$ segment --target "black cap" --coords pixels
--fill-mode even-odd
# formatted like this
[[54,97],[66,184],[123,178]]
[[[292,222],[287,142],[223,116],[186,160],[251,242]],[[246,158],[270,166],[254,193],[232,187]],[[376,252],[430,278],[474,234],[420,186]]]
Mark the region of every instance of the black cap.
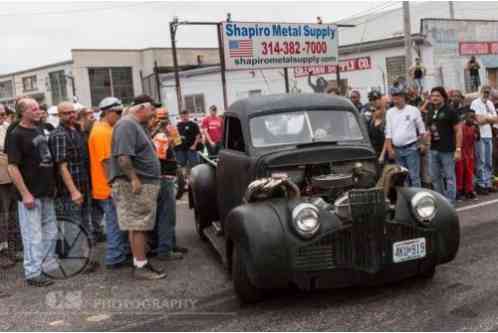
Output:
[[407,92],[406,91],[403,87],[392,87],[391,94],[393,96],[406,96]]
[[144,94],[140,95],[135,97],[133,102],[133,106],[145,103],[151,103],[152,105],[153,106],[157,108],[162,106],[162,104],[154,101],[154,99],[148,95]]
[[368,99],[371,100],[376,100],[382,98],[382,94],[378,91],[376,90],[372,90],[374,91],[370,91],[368,95]]

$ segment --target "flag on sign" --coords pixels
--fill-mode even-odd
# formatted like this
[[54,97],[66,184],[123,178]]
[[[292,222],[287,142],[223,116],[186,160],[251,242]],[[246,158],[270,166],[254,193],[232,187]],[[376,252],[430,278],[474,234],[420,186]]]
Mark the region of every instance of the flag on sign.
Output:
[[246,40],[233,40],[229,41],[229,52],[230,58],[247,57],[252,57],[253,55],[253,45],[252,40],[248,39]]

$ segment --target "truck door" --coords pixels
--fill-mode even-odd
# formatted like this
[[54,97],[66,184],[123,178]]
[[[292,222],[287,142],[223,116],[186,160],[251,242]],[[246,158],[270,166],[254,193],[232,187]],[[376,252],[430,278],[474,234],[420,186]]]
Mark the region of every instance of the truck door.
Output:
[[225,119],[224,144],[224,148],[220,151],[217,169],[217,181],[218,209],[221,221],[223,221],[230,210],[242,203],[242,199],[250,180],[250,159],[247,153],[246,145],[242,131],[240,120],[233,116],[227,116]]

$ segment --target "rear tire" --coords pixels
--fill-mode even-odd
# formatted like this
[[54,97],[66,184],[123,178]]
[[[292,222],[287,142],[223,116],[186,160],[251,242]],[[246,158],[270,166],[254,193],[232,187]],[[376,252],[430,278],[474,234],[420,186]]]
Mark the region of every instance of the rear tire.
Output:
[[249,278],[247,272],[246,266],[242,259],[240,245],[236,243],[233,250],[232,261],[232,278],[234,286],[235,291],[238,297],[242,303],[249,304],[258,302],[263,299],[263,295],[262,290],[257,288],[251,283]]

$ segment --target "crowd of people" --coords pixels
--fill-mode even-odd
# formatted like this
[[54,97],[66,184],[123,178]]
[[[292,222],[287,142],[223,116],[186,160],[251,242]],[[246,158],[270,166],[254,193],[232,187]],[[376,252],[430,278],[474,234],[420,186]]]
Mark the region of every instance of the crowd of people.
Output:
[[[47,123],[47,108],[28,97],[18,98],[13,112],[0,104],[0,267],[7,267],[22,258],[27,283],[34,286],[47,286],[54,282],[45,273],[60,269],[56,251],[56,239],[61,229],[64,237],[76,242],[70,250],[74,257],[82,257],[84,249],[75,232],[84,230],[92,244],[105,241],[105,267],[110,270],[133,267],[133,275],[139,279],[162,279],[167,275],[147,260],[153,256],[160,260],[180,260],[189,250],[176,244],[176,200],[186,185],[179,179],[188,179],[190,169],[200,162],[199,151],[205,151],[211,156],[216,156],[221,148],[223,121],[215,105],[211,106],[202,121],[194,121],[187,110],[181,111],[178,123],[172,122],[166,109],[146,95],[140,95],[127,107],[116,97],[105,97],[96,108],[82,108],[71,102],[62,102],[57,106],[58,126]],[[414,84],[411,88],[402,80],[397,80],[386,95],[374,90],[369,93],[367,105],[362,105],[360,91],[352,90],[350,99],[366,121],[370,139],[380,164],[396,163],[408,169],[407,181],[411,186],[431,188],[445,196],[450,203],[495,192],[495,177],[498,166],[493,157],[498,146],[494,141],[496,137],[498,92],[487,86],[481,86],[479,97],[467,98],[459,91],[436,87],[424,92],[423,81],[426,71],[418,59],[410,71]],[[84,272],[90,273],[100,269],[98,258],[91,258]],[[469,61],[469,70],[476,70],[477,65]],[[336,90],[322,91],[337,95]]]
[[[391,87],[389,96],[383,96],[379,91],[373,91],[368,94],[369,102],[365,105],[361,105],[359,91],[352,91],[350,97],[352,102],[365,118],[371,141],[381,164],[394,162],[408,169],[408,181],[411,186],[431,188],[442,194],[453,204],[457,201],[469,199],[476,199],[478,195],[486,195],[496,191],[495,182],[498,166],[493,158],[494,150],[498,147],[494,140],[498,126],[498,119],[496,111],[498,104],[498,91],[488,86],[481,87],[479,96],[465,98],[460,90],[447,90],[443,87],[433,87],[430,92],[420,93],[421,83],[412,88],[406,88],[403,84]],[[426,72],[420,68],[421,73]]]
[[[110,270],[133,267],[133,276],[138,279],[162,279],[167,275],[152,265],[147,258],[154,257],[158,260],[180,260],[189,250],[176,244],[176,206],[178,179],[189,173],[189,169],[199,162],[199,150],[206,148],[209,154],[216,154],[220,147],[222,132],[222,121],[215,106],[210,107],[209,115],[203,119],[201,126],[191,120],[189,111],[182,111],[180,120],[176,126],[169,119],[168,111],[146,94],[136,97],[128,108],[116,97],[107,97],[100,102],[98,109],[82,108],[71,102],[62,102],[57,106],[58,126],[54,127],[47,122],[47,110],[32,98],[24,97],[17,99],[14,113],[0,105],[0,228],[0,265],[4,268],[15,264],[16,259],[22,258],[26,284],[41,287],[51,285],[53,281],[48,273],[60,269],[56,248],[59,231],[72,247],[68,250],[73,258],[85,256],[83,239],[74,233],[83,230],[92,244],[105,241],[105,267]],[[96,258],[90,258],[84,272],[91,273],[101,268]]]

